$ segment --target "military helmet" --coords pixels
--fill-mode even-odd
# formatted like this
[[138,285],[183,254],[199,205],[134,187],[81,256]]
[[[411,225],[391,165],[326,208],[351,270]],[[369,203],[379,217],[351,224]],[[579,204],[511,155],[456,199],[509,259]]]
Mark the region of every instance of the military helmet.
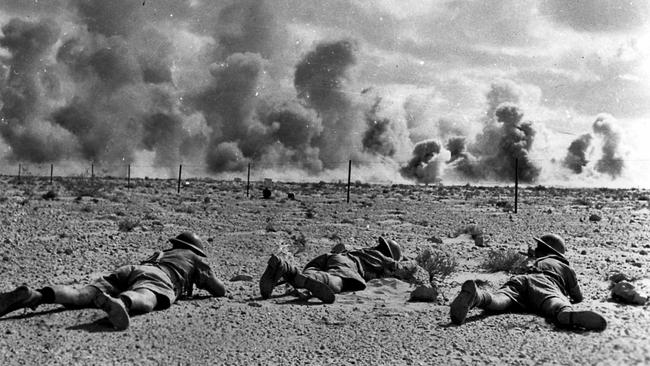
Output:
[[196,234],[189,232],[183,232],[174,238],[168,239],[172,244],[173,248],[184,248],[189,249],[193,251],[197,254],[203,257],[207,257],[204,251],[204,247],[202,242],[200,238]]
[[378,239],[378,244],[375,248],[385,255],[392,258],[397,261],[401,260],[402,258],[401,248],[397,242],[391,239],[386,239],[380,236]]
[[534,237],[534,239],[537,243],[537,247],[543,249],[548,252],[564,257],[566,250],[565,242],[561,237],[555,234],[546,234],[540,237]]

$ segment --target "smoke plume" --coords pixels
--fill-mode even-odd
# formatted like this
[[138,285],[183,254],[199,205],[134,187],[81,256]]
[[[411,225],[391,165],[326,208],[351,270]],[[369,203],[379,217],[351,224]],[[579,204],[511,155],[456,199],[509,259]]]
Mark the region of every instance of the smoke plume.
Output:
[[421,141],[414,146],[412,157],[405,167],[400,168],[400,172],[405,178],[414,180],[419,183],[433,183],[437,181],[440,175],[440,171],[441,167],[438,161],[434,157],[441,152],[440,144],[433,140],[429,140],[425,141]]
[[587,156],[587,150],[591,144],[592,138],[592,134],[583,134],[571,143],[568,149],[568,151],[563,163],[564,166],[572,170],[574,173],[579,174],[583,171],[584,167],[589,163]]
[[619,177],[623,171],[624,165],[624,161],[621,156],[622,155],[619,149],[621,139],[619,130],[615,125],[613,119],[610,115],[602,114],[597,117],[597,118],[593,125],[593,129],[594,133],[603,139],[602,156],[596,163],[596,171],[607,174],[614,178]]

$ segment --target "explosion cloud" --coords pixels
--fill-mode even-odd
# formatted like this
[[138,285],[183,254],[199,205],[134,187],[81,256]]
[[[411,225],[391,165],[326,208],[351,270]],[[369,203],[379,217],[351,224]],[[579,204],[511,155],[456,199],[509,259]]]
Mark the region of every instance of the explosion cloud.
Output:
[[583,134],[578,138],[571,143],[568,149],[567,155],[564,160],[563,163],[567,168],[571,169],[574,173],[578,174],[582,172],[584,168],[589,162],[587,158],[587,150],[591,143],[592,139],[592,135],[588,134]]
[[[0,158],[6,162],[96,164],[115,167],[120,172],[125,164],[150,164],[163,175],[172,176],[180,163],[197,166],[207,175],[244,171],[249,162],[265,170],[325,178],[337,174],[350,160],[381,179],[418,182],[513,181],[516,161],[521,182],[536,183],[542,174],[533,157],[537,132],[532,122],[523,120],[523,110],[530,95],[528,85],[498,79],[482,94],[483,84],[465,84],[463,78],[452,80],[440,77],[436,86],[374,85],[356,80],[359,75],[367,77],[375,46],[362,37],[348,38],[324,37],[300,38],[301,30],[276,3],[266,0],[190,1],[160,0],[146,3],[128,0],[56,0],[42,6],[13,1],[6,9],[13,15],[2,18],[0,41],[0,134],[5,152]],[[593,131],[572,142],[562,163],[571,173],[580,174],[585,170],[615,179],[623,175],[622,137],[611,116],[601,114],[592,125]],[[458,103],[474,104],[471,114],[463,115]]]
[[613,117],[605,114],[601,114],[597,118],[593,125],[593,129],[594,133],[602,137],[603,141],[602,151],[602,155],[601,159],[597,161],[596,166],[597,171],[608,174],[614,178],[620,176],[624,167],[624,163],[619,150],[620,139],[621,141],[620,133],[614,124]]

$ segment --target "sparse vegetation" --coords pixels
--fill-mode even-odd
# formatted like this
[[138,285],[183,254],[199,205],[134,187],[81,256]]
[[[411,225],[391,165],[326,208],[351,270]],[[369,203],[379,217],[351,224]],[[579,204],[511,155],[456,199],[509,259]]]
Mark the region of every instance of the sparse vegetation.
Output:
[[427,248],[416,256],[416,262],[429,273],[430,281],[441,280],[448,276],[452,273],[456,271],[458,264],[456,257],[452,254],[436,248]]
[[501,271],[512,272],[516,272],[525,262],[527,258],[517,251],[510,249],[505,250],[493,249],[488,254],[480,266],[490,272],[497,272]]
[[140,225],[140,220],[136,218],[125,218],[119,221],[118,222],[118,227],[119,231],[124,232],[129,232],[131,231]]

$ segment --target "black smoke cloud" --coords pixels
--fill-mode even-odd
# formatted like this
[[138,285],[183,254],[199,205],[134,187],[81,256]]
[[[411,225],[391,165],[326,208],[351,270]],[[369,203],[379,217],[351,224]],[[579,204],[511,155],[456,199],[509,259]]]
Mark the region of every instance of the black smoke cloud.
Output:
[[[621,176],[625,167],[623,156],[621,149],[621,132],[617,126],[616,121],[611,115],[605,114],[599,114],[592,125],[592,133],[583,134],[573,141],[568,148],[567,154],[563,161],[563,165],[571,170],[573,173],[580,174],[588,167],[591,160],[596,161],[592,167],[596,172],[609,175],[613,179]],[[601,147],[597,151],[597,142]],[[593,156],[599,152],[601,156]]]
[[438,181],[440,174],[440,164],[434,157],[441,152],[441,148],[438,142],[434,140],[427,140],[417,143],[414,147],[412,156],[407,165],[401,168],[400,172],[403,177],[414,180],[420,183],[434,183]]
[[[501,81],[494,83],[486,95],[487,107],[486,118],[482,121],[484,127],[481,133],[477,136],[474,142],[468,144],[465,136],[453,136],[448,139],[445,148],[450,152],[450,159],[446,163],[443,170],[452,172],[459,179],[465,179],[473,181],[485,180],[514,181],[516,171],[519,179],[523,182],[531,183],[537,180],[541,171],[530,156],[536,133],[532,123],[528,121],[523,121],[523,112],[515,103],[520,100],[521,91],[514,83],[507,81]],[[416,151],[414,148],[413,158],[402,170],[402,175],[420,182],[424,182],[419,174],[413,174],[417,167],[425,165],[426,157],[430,159],[430,155],[422,155],[422,150]],[[441,164],[435,159],[436,165]],[[430,179],[430,175],[425,179]]]
[[578,174],[582,172],[584,168],[589,162],[587,155],[587,151],[592,141],[592,134],[583,134],[571,143],[568,149],[566,157],[563,161],[563,165],[568,168],[575,173]]

